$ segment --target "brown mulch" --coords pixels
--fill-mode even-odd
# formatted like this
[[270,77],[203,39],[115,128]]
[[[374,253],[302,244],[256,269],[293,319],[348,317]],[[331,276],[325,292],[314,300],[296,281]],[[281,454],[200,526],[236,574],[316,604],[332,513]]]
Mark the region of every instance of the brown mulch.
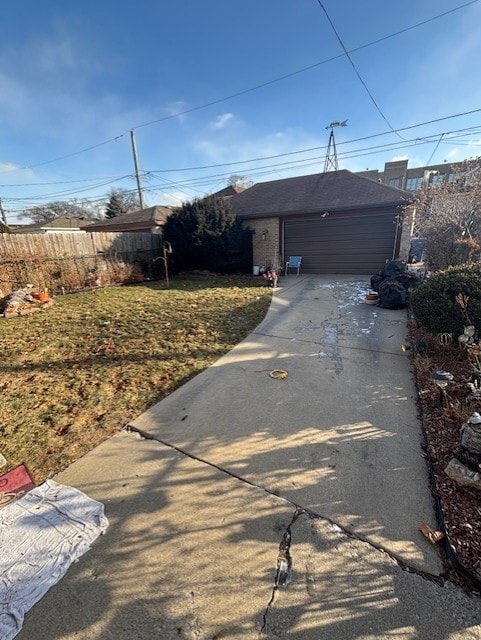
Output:
[[[409,329],[411,345],[419,341],[422,353],[411,353],[419,397],[419,410],[426,437],[426,453],[431,462],[434,482],[433,490],[439,501],[443,515],[449,542],[462,566],[477,579],[481,579],[481,490],[460,486],[448,477],[444,471],[449,461],[456,456],[460,443],[460,427],[474,411],[481,412],[481,401],[469,397],[472,393],[468,386],[474,366],[455,344],[442,345],[437,337],[426,332],[412,324]],[[441,403],[439,391],[430,378],[431,372],[438,369],[449,371],[455,378],[449,383],[445,400]],[[459,575],[454,574],[451,569],[447,576],[458,581]],[[461,578],[460,582],[465,586]]]

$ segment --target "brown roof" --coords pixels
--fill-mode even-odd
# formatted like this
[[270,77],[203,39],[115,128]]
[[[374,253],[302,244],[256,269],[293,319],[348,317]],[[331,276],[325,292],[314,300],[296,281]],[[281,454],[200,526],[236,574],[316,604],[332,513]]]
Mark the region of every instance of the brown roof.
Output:
[[228,197],[241,193],[247,189],[244,187],[239,186],[235,185],[228,185],[228,186],[218,191],[211,195],[213,195],[219,197]]
[[380,208],[387,206],[400,206],[412,200],[412,193],[387,186],[344,170],[290,178],[257,184],[229,199],[233,212],[241,218],[254,218],[353,209]]
[[86,218],[70,218],[62,216],[40,226],[43,228],[45,227],[50,228],[81,228],[89,226],[95,222],[94,220]]
[[16,233],[32,233],[36,231],[40,233],[45,229],[82,229],[94,224],[95,220],[84,218],[70,218],[63,216],[61,216],[53,220],[45,223],[37,223],[26,225],[11,226],[12,231]]
[[111,227],[120,230],[134,228],[149,228],[163,225],[168,216],[172,213],[172,208],[164,206],[154,206],[123,215],[104,219],[97,222],[88,230],[93,231],[97,231],[104,230],[109,231]]

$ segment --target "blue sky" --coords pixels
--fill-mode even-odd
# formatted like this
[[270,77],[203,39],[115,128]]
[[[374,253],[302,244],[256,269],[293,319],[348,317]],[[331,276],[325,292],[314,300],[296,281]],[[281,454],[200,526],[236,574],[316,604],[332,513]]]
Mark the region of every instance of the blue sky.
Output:
[[10,222],[15,222],[19,210],[58,199],[86,198],[97,201],[114,188],[136,189],[129,131],[134,128],[147,205],[172,204],[223,188],[232,174],[243,175],[257,182],[323,171],[329,132],[325,127],[332,121],[348,119],[348,127],[335,129],[340,168],[352,170],[382,169],[385,161],[407,157],[411,166],[454,161],[478,155],[481,143],[481,111],[394,133],[390,131],[481,108],[479,65],[481,58],[481,0],[371,46],[363,46],[466,4],[467,0],[405,0],[401,3],[372,0],[325,0],[321,1],[348,52],[354,64],[366,87],[356,74],[318,0],[135,0],[85,0],[81,3],[55,0],[18,0],[3,7],[0,60],[0,196]]

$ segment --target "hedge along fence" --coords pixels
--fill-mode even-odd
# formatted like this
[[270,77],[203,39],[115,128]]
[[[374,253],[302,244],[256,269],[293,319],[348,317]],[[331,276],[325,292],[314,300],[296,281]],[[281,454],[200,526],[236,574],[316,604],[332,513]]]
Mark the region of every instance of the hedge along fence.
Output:
[[0,291],[3,296],[29,283],[40,289],[47,288],[53,294],[65,291],[73,291],[91,287],[128,282],[145,277],[159,277],[161,261],[153,262],[160,254],[161,244],[160,236],[148,233],[128,233],[79,232],[75,233],[29,234],[0,234]]

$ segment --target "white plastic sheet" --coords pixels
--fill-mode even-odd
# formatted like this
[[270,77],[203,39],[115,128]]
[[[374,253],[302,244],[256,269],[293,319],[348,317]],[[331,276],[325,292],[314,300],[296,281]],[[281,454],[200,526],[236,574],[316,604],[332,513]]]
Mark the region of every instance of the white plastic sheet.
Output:
[[48,590],[64,576],[70,565],[88,551],[92,542],[108,528],[103,505],[76,489],[48,480],[18,500],[0,510],[0,639],[11,640],[21,630],[25,614]]

